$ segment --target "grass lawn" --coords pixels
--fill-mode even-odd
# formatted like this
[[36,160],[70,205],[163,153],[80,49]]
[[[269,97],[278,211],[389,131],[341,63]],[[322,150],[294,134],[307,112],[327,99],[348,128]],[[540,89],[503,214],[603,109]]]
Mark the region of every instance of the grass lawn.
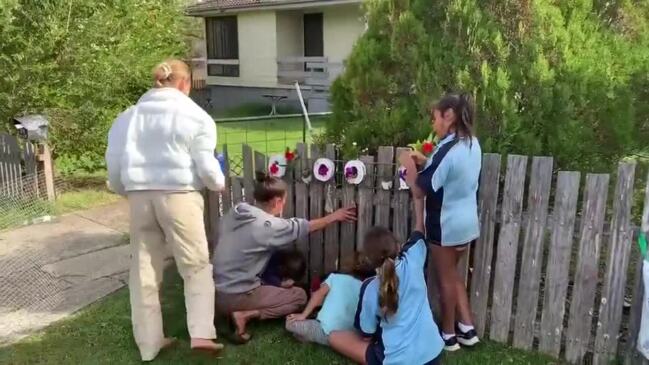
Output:
[[99,206],[116,202],[121,199],[121,197],[108,191],[107,189],[84,189],[80,190],[74,190],[62,193],[57,199],[55,206],[55,210],[56,214],[63,214],[81,210],[84,210]]
[[[132,338],[129,311],[129,301],[127,289],[122,290],[87,308],[73,317],[55,324],[38,334],[20,343],[0,349],[0,363],[17,365],[28,364],[140,364],[139,355]],[[166,334],[180,339],[180,343],[174,347],[161,353],[153,364],[265,364],[350,364],[346,360],[324,347],[300,344],[284,332],[280,321],[253,325],[250,329],[255,336],[249,345],[235,346],[227,344],[222,358],[216,361],[204,355],[192,354],[189,350],[184,314],[184,305],[181,282],[174,269],[168,271],[161,296],[163,307]],[[491,343],[484,343],[474,350],[465,350],[446,356],[443,364],[456,365],[528,364],[533,365],[558,364],[553,360],[542,356],[514,350]]]
[[[255,150],[268,154],[283,152],[287,146],[292,148],[303,139],[303,118],[286,118],[284,119],[268,119],[252,121],[234,122],[225,122],[217,123],[218,141],[218,145],[217,150],[221,151],[224,144],[228,144],[230,155],[241,155],[241,144],[247,143]],[[324,129],[325,117],[312,118],[313,134],[317,134]],[[307,141],[309,141],[309,133],[307,133]]]

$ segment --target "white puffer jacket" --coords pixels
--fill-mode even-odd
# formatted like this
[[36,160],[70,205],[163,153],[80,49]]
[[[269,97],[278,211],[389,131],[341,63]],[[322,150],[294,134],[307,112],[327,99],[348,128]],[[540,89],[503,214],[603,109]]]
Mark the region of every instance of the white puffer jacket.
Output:
[[224,189],[225,179],[218,161],[214,155],[217,140],[216,127],[212,118],[188,97],[177,89],[169,88],[151,89],[141,97],[137,104],[129,108],[119,116],[113,124],[109,133],[106,156],[109,178],[109,187],[115,192],[123,195],[131,191],[157,190],[166,191],[191,191],[200,190],[205,187],[217,191]]

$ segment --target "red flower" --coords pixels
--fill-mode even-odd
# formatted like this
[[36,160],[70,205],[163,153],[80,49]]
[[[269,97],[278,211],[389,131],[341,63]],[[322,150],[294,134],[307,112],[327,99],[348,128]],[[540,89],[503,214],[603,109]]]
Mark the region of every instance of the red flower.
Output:
[[288,163],[294,160],[295,158],[295,153],[291,151],[287,148],[286,152],[285,153],[285,157]]
[[275,163],[271,165],[269,169],[271,174],[272,175],[276,175],[279,171],[279,167],[277,162],[275,162]]
[[436,146],[432,143],[427,141],[428,142],[424,142],[422,146],[422,152],[426,155],[428,155],[432,153],[435,147]]

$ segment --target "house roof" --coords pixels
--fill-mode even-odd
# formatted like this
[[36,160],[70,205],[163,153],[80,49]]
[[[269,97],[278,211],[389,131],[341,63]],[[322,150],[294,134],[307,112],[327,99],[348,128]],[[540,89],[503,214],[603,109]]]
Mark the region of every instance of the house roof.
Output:
[[298,8],[323,5],[331,5],[353,3],[359,3],[363,0],[199,0],[186,8],[186,13],[191,16],[201,16],[210,15],[221,12],[232,12],[250,10],[293,8]]

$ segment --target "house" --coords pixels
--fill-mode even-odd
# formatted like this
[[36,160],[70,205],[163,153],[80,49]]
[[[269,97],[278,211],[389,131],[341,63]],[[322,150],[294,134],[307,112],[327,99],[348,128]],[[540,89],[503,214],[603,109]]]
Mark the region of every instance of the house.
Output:
[[343,70],[344,61],[350,53],[355,42],[366,28],[361,0],[203,0],[187,7],[185,12],[190,16],[200,18],[204,23],[204,38],[194,46],[194,73],[195,85],[205,85],[202,94],[209,109],[225,109],[248,103],[267,103],[286,98],[283,102],[298,105],[294,84],[296,80],[304,91],[310,112],[328,111],[328,89],[331,83]]

